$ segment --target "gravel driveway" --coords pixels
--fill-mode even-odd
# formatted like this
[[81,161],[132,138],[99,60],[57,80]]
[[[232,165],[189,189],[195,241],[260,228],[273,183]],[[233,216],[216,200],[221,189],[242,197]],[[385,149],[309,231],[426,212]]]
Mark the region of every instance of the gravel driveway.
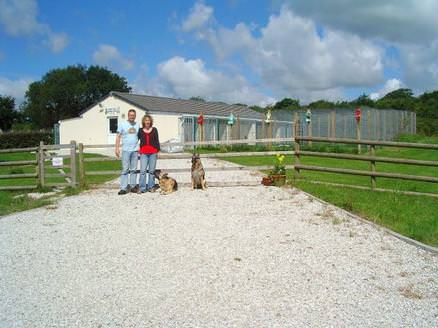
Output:
[[273,187],[254,186],[250,187],[210,188],[206,191],[183,188],[171,195],[150,194],[118,196],[114,190],[97,190],[62,199],[56,208],[42,208],[0,218],[0,327],[330,327],[400,327],[436,327],[438,322],[438,257],[408,244],[376,228],[348,216],[342,211],[314,200],[298,190],[286,190]]

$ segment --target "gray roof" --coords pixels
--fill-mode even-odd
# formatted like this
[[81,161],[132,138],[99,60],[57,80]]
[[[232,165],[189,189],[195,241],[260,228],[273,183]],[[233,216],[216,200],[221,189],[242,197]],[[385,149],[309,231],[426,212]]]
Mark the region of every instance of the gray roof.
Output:
[[142,95],[114,91],[109,94],[147,111],[156,112],[166,112],[193,115],[198,115],[202,112],[206,116],[211,116],[228,117],[231,112],[236,116],[243,118],[258,119],[263,119],[263,115],[251,109],[247,106],[235,105],[231,105],[221,102],[207,102],[192,100],[188,100]]

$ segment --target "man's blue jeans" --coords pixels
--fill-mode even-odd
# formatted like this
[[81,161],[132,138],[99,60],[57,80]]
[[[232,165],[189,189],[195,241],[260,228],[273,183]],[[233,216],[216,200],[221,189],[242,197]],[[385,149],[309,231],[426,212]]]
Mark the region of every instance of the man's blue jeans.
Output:
[[131,188],[135,187],[137,183],[137,176],[136,172],[138,160],[138,151],[122,151],[122,171],[120,181],[121,186],[121,190],[127,190],[128,182],[128,174],[130,175],[129,180],[129,184]]
[[[141,191],[144,192],[152,188],[155,184],[155,175],[154,177],[155,171],[157,158],[157,154],[141,154],[140,157],[140,173],[139,186]],[[148,176],[147,186],[146,184],[146,173]]]

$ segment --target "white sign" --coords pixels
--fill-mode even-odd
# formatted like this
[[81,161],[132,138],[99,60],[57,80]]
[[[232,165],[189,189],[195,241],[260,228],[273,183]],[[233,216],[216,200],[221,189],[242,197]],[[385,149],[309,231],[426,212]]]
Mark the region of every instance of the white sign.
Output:
[[62,167],[63,165],[63,158],[61,157],[56,157],[52,158],[52,166],[55,167]]
[[106,115],[110,115],[119,114],[120,112],[120,108],[105,108],[105,113]]

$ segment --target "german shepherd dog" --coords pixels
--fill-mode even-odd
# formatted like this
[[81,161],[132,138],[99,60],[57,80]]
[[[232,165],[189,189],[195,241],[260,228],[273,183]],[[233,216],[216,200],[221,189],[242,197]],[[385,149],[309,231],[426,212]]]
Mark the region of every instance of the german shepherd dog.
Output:
[[171,193],[177,190],[178,189],[178,185],[175,179],[172,178],[167,175],[169,174],[160,170],[155,170],[155,177],[159,180],[160,194],[162,194],[166,195]]
[[201,188],[205,191],[206,187],[205,172],[202,164],[201,161],[199,153],[194,153],[192,156],[191,178],[192,185],[192,189],[196,189]]

